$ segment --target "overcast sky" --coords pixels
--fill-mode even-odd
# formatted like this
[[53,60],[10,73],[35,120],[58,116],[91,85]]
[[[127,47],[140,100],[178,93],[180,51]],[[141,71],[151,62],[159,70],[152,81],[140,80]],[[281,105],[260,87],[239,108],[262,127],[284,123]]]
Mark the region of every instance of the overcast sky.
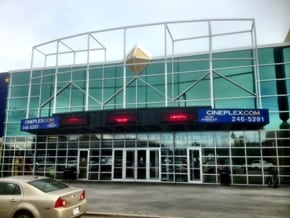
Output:
[[290,0],[45,0],[0,0],[0,72],[6,72],[12,70],[30,68],[31,55],[32,47],[39,44],[59,38],[86,32],[124,26],[169,21],[226,18],[254,18],[256,23],[258,45],[278,43],[282,43],[286,36],[290,26]]

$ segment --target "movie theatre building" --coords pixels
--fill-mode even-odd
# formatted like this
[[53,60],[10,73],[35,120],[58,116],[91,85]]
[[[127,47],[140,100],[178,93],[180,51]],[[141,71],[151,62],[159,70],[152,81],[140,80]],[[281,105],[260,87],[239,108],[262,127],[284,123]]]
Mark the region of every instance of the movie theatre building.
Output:
[[257,46],[254,19],[232,19],[230,20],[204,20],[161,23],[124,27],[85,33],[55,40],[35,46],[32,50],[31,69],[10,72],[5,128],[1,153],[1,176],[30,174],[51,176],[57,179],[73,179],[89,181],[103,181],[219,184],[226,171],[227,183],[241,185],[266,185],[268,176],[274,170],[278,173],[279,184],[290,184],[290,133],[289,124],[290,48],[288,43],[261,47]]

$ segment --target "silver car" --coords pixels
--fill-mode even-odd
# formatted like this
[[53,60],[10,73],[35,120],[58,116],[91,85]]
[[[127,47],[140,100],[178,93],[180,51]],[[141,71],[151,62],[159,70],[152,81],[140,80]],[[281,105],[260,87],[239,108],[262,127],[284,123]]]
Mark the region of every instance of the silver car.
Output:
[[79,217],[86,213],[87,203],[85,190],[79,188],[75,188],[61,182],[46,177],[34,176],[16,176],[12,177],[0,178],[0,218],[42,218],[46,217],[57,218],[70,218]]
[[266,169],[270,168],[274,166],[273,163],[263,160],[255,160],[251,162],[248,166],[249,168],[254,169],[261,169],[263,167],[265,169]]

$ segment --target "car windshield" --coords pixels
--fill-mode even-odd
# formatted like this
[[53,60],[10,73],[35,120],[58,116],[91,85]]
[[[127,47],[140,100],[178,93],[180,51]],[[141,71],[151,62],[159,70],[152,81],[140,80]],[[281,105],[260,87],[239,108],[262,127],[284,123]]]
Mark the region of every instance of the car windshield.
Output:
[[39,189],[44,192],[50,192],[67,188],[68,186],[66,184],[59,182],[55,180],[49,179],[39,179],[41,180],[36,180],[29,182],[29,184]]

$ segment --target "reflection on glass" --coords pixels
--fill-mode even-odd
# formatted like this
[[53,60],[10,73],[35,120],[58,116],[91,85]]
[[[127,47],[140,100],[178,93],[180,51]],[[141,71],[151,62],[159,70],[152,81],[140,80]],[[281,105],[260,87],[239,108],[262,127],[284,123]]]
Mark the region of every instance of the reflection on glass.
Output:
[[216,146],[219,147],[229,147],[229,133],[227,132],[216,132],[215,138]]
[[181,147],[183,148],[187,146],[188,145],[187,140],[187,133],[177,133],[175,136],[175,146],[177,147]]
[[122,179],[123,175],[123,150],[115,150],[114,153],[114,179]]
[[204,147],[214,147],[214,133],[212,132],[202,132],[201,135],[201,146]]

